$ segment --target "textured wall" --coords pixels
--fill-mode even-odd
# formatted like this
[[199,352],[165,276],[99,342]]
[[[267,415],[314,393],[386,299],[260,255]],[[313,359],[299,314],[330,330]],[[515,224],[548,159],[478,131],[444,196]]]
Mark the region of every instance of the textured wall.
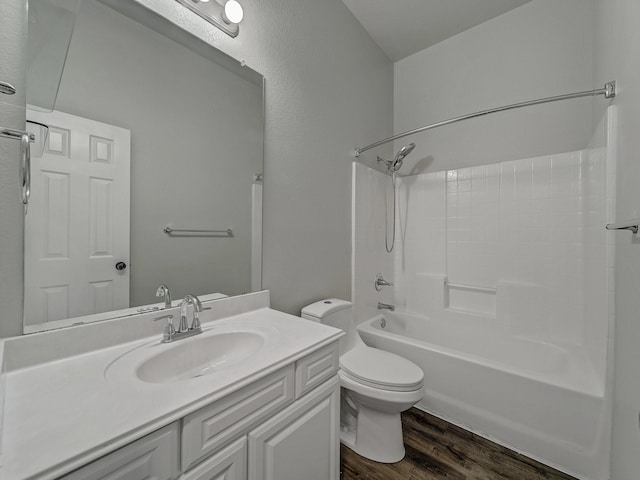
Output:
[[[351,155],[354,147],[390,135],[392,128],[392,65],[340,0],[244,0],[245,16],[239,37],[232,39],[219,32],[172,0],[137,0],[192,31],[198,36],[264,74],[266,82],[265,181],[263,287],[271,290],[272,305],[281,310],[297,314],[302,306],[326,296],[350,298],[350,197]],[[3,307],[0,316],[4,334],[19,333],[21,326],[20,309],[4,307],[21,300],[22,286],[20,270],[16,265],[21,263],[22,227],[13,207],[10,212],[1,212],[2,253],[10,258],[13,266],[1,270]],[[4,13],[21,4],[21,0],[9,0],[2,3],[2,23],[9,22],[17,16]],[[11,170],[0,181],[12,183],[17,175]],[[0,50],[3,54],[12,47],[3,41]]]
[[[427,124],[486,109],[534,99],[592,89],[602,85],[592,83],[593,0],[536,0],[395,63],[394,132],[401,132]],[[418,145],[402,172],[436,171],[583,149],[591,139],[591,103],[589,99],[580,99],[510,111],[445,127],[400,140],[395,147],[410,141]]]
[[263,286],[271,290],[272,306],[297,315],[301,307],[313,301],[332,296],[350,299],[350,197],[351,155],[355,146],[389,135],[392,130],[392,66],[343,4],[337,0],[279,0],[264,2],[253,0],[246,5],[253,10],[242,33],[251,30],[243,40],[243,57],[266,76],[266,126],[264,243]]
[[[0,327],[0,337],[19,334],[22,330],[22,295],[23,273],[22,255],[24,218],[22,205],[20,200],[19,175],[19,142],[7,139],[0,139]],[[24,59],[26,48],[26,32],[25,27],[26,9],[22,1],[11,1],[2,2],[0,18],[0,79],[11,83],[17,87],[23,86],[25,79],[25,66]],[[9,102],[8,104],[0,103],[0,125],[18,129],[24,129],[24,89],[19,88],[19,92],[13,96],[0,95],[0,102]]]
[[208,28],[205,23],[183,12],[171,1],[137,0],[171,19],[262,73],[266,79],[266,105],[263,287],[271,290],[272,307],[298,315],[301,307],[316,300],[332,296],[350,298],[350,163],[353,147],[390,135],[392,127],[392,65],[340,0],[287,0],[247,0],[243,2],[246,14],[239,38],[231,39]]

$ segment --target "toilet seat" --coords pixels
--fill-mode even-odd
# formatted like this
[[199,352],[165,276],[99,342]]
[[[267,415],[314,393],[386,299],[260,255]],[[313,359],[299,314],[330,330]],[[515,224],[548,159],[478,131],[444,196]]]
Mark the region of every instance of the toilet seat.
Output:
[[340,357],[340,366],[342,370],[342,374],[352,380],[371,387],[389,391],[406,392],[422,389],[424,376],[423,371],[415,364],[404,358],[389,352],[365,346],[359,346],[348,351]]

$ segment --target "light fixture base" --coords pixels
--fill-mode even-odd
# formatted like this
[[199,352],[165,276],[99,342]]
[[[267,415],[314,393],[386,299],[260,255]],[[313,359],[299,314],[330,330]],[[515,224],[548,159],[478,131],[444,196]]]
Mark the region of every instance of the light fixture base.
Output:
[[191,0],[175,0],[180,4],[187,8],[228,35],[233,38],[237,37],[239,33],[239,25],[226,23],[223,19],[224,6],[214,0],[206,2],[203,2]]

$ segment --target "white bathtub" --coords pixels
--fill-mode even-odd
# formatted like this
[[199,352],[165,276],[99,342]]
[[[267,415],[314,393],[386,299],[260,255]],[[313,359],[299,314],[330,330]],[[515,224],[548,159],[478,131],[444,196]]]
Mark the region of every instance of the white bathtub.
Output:
[[606,448],[609,434],[604,407],[604,382],[596,374],[583,348],[576,346],[562,346],[509,335],[508,331],[470,319],[453,322],[396,313],[385,313],[384,317],[378,316],[359,325],[358,330],[367,345],[399,354],[419,365],[425,372],[425,397],[417,406],[422,409],[580,478],[592,480],[604,479],[608,471]]

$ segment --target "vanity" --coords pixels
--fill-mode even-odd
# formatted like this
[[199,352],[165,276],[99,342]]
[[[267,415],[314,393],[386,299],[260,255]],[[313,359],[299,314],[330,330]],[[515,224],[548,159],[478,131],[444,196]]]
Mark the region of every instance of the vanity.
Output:
[[[207,309],[200,315],[203,333],[177,342],[162,344],[162,323],[154,322],[157,312],[4,340],[4,407],[0,477],[4,479],[32,479],[207,480],[220,479],[337,480],[339,476],[339,383],[337,378],[339,330],[269,309],[269,293],[265,291],[202,303]],[[171,308],[161,314],[177,314],[179,309]]]

